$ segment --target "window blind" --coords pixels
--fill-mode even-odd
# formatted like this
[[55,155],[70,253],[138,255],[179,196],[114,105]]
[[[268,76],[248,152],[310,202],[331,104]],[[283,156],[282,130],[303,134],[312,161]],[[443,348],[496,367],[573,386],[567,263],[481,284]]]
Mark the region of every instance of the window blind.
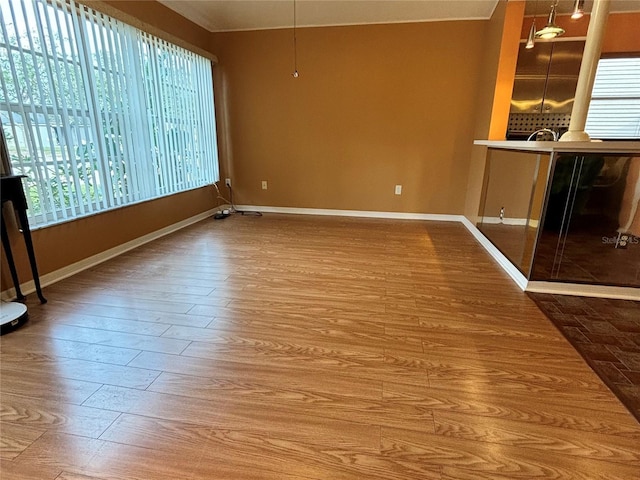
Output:
[[626,57],[624,58],[604,58],[600,60],[597,69],[585,130],[592,138],[605,139],[640,139],[640,58],[634,57]]
[[211,62],[205,58],[70,0],[55,2],[44,0],[14,0],[0,3],[0,67],[0,117],[7,142],[13,173],[25,175],[29,217],[34,225],[46,225],[210,184],[218,180],[218,170],[213,82]]

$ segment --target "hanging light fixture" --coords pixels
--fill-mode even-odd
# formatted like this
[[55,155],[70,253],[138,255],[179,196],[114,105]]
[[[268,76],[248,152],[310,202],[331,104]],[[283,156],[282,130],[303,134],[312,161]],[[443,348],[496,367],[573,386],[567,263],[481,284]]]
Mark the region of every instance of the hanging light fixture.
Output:
[[584,14],[584,0],[575,0],[574,7],[571,17],[572,19],[576,20],[582,18]]
[[530,49],[534,48],[535,42],[535,36],[536,28],[535,24],[537,13],[537,5],[538,1],[537,0],[535,1],[534,10],[534,14],[531,26],[525,47],[526,49]]
[[552,3],[550,12],[547,23],[543,28],[535,33],[535,38],[548,39],[552,39],[564,34],[565,30],[555,24],[557,0]]
[[296,0],[293,0],[293,36],[294,58],[294,71],[291,75],[295,78],[299,78],[299,74],[297,68],[297,48],[296,25]]
[[535,20],[535,16],[534,16],[529,33],[525,47],[526,49],[530,49],[534,48],[535,42],[535,35],[536,31]]
[[534,48],[535,42],[535,18],[532,23],[531,27],[525,47],[526,49],[530,49]]

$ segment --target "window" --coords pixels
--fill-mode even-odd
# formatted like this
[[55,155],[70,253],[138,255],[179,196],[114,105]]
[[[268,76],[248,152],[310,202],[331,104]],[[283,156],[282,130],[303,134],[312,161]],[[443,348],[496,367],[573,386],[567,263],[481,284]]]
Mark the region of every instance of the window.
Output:
[[599,62],[585,129],[592,138],[603,139],[640,139],[640,57],[627,57],[623,58],[603,58]]
[[13,0],[0,2],[0,83],[0,117],[7,142],[13,174],[27,175],[25,180],[30,220],[34,226],[52,224],[109,209],[199,187],[218,180],[218,169],[211,61],[70,0]]

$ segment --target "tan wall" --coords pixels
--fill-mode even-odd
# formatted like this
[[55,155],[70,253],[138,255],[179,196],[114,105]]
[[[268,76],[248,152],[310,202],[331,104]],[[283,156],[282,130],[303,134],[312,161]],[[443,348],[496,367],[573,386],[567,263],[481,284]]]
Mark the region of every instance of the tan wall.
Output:
[[[508,10],[509,4],[505,1],[500,1],[497,6],[490,21],[488,22],[486,39],[482,55],[482,70],[477,102],[475,106],[476,116],[474,135],[474,139],[488,139],[491,128],[494,107],[501,109],[496,96],[496,83],[501,67],[501,47],[509,41],[505,37],[505,24],[509,18],[507,14],[515,15],[521,8],[516,10],[512,7]],[[477,220],[483,182],[487,147],[474,146],[471,155],[466,192],[464,215],[474,224]],[[522,12],[517,19],[517,25],[521,23]],[[515,75],[515,62],[512,68]],[[518,41],[516,33],[516,46]],[[502,68],[507,68],[503,63]],[[516,20],[511,19],[512,24]]]
[[[163,198],[54,226],[43,228],[33,232],[34,244],[40,275],[46,274],[111,248],[213,208],[218,203],[212,186]],[[203,49],[209,47],[209,33],[156,2],[126,1],[92,2],[86,1],[89,5],[99,7],[103,10],[114,7],[123,11],[148,25],[153,30],[160,29],[174,36],[179,36],[188,43]],[[31,277],[23,241],[14,229],[10,229],[14,254],[21,283],[28,281]],[[13,287],[3,252],[1,267],[1,280],[2,290]]]
[[[219,58],[216,74],[222,161],[233,178],[237,204],[453,214],[463,214],[476,113],[475,109],[485,42],[486,21],[457,21],[450,22],[317,28],[306,28],[298,30],[298,79],[292,78],[293,64],[292,30],[278,30],[214,34],[211,49]],[[395,184],[403,184],[402,196],[393,195]],[[268,190],[261,190],[261,180],[268,181]]]
[[[504,140],[507,128],[511,104],[511,100],[515,79],[519,47],[518,39],[521,20],[524,14],[526,1],[512,0],[507,3],[503,16],[499,14],[493,18],[494,30],[502,31],[501,41],[498,53],[499,57],[497,71],[495,77],[488,79],[489,85],[494,84],[494,90],[490,124],[487,138],[491,140]],[[502,28],[499,27],[502,22]]]
[[505,209],[505,219],[524,219],[528,217],[534,183],[537,179],[536,168],[537,155],[532,153],[497,150],[491,150],[490,155],[490,167],[486,197],[484,202],[482,216],[495,218],[499,217],[501,208]]
[[[32,234],[39,272],[41,276],[137,238],[213,208],[216,195],[212,186],[194,190],[110,211],[33,231]],[[23,239],[11,228],[12,248],[21,284],[31,279],[30,270]],[[3,251],[2,260],[2,290],[13,286]]]
[[603,41],[602,52],[606,54],[613,53],[636,53],[640,52],[640,35],[639,31],[640,25],[640,12],[635,12],[626,14],[620,13],[610,14],[607,23],[605,37]]
[[481,216],[499,218],[501,207],[505,208],[504,214],[506,219],[526,219],[529,213],[531,207],[530,220],[539,221],[541,216],[547,179],[549,172],[550,156],[546,154],[538,155],[531,153],[496,150],[491,150],[491,168],[488,176],[487,187],[484,200],[481,205]]

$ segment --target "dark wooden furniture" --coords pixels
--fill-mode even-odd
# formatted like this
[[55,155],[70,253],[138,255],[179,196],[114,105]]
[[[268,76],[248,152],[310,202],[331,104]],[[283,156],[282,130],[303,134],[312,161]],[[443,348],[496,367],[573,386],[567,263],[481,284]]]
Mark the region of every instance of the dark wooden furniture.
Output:
[[[38,298],[39,298],[42,304],[48,302],[42,293],[32,240],[30,229],[26,212],[28,207],[24,193],[22,182],[23,175],[13,175],[9,176],[2,176],[0,188],[2,206],[7,202],[11,201],[17,214],[24,239]],[[0,215],[1,219],[1,228],[2,244],[4,248],[13,282],[15,287],[18,300],[24,300],[25,298],[21,291],[13,256],[10,241],[6,227],[4,215]]]

